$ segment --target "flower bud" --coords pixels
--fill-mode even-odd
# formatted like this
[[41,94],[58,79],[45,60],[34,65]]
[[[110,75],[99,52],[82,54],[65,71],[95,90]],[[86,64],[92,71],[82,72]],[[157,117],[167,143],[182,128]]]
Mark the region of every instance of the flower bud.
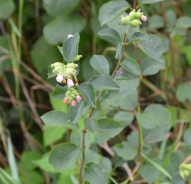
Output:
[[137,12],[136,13],[135,18],[140,19],[143,14],[143,13],[139,11]]
[[76,97],[77,102],[80,102],[82,99],[82,97],[78,95]]
[[75,37],[71,34],[69,34],[68,36],[68,40],[70,37]]
[[122,25],[127,25],[129,22],[129,17],[127,16],[121,16],[121,21]]
[[72,99],[71,106],[76,106],[76,102],[77,101],[73,100]]
[[68,101],[69,100],[65,97],[63,100],[63,103],[67,103]]
[[142,24],[140,20],[135,19],[129,23],[133,26],[137,26]]
[[56,81],[60,83],[63,81],[64,77],[60,74],[56,77]]
[[147,20],[147,16],[143,15],[142,14],[140,18],[142,21],[146,21]]
[[129,15],[129,20],[132,20],[136,18],[136,14],[135,10],[134,10],[130,12]]
[[68,68],[72,68],[75,69],[78,65],[73,63],[69,63],[65,66]]
[[64,67],[64,64],[60,62],[56,62],[50,65],[56,67],[58,66],[60,66]]
[[68,78],[70,79],[67,79],[67,83],[68,87],[73,87],[74,85],[74,81],[73,83],[72,79]]
[[75,61],[79,61],[82,57],[82,55],[77,55],[75,59],[73,60]]

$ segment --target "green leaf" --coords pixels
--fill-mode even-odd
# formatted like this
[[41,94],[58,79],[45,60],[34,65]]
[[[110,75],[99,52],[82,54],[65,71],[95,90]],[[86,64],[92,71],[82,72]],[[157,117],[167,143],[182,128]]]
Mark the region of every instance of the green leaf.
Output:
[[66,113],[68,112],[68,105],[64,103],[63,102],[62,100],[55,98],[51,98],[50,96],[50,102],[54,110],[62,111]]
[[30,171],[35,169],[36,167],[37,169],[37,165],[34,164],[33,161],[41,158],[41,157],[40,153],[32,151],[24,151],[22,154],[19,165],[20,168],[21,166],[22,170],[28,170]]
[[132,42],[137,40],[141,40],[148,41],[148,42],[153,41],[151,39],[146,33],[142,32],[135,32],[130,36],[129,41],[130,42]]
[[51,44],[56,45],[56,44],[61,43],[66,39],[69,34],[74,34],[77,32],[81,32],[84,28],[86,23],[85,18],[81,17],[82,16],[75,14],[71,14],[73,15],[61,15],[56,17],[45,25],[43,29],[43,34],[46,41]]
[[149,162],[157,169],[170,179],[172,179],[172,176],[163,168],[157,163],[150,159],[146,156],[143,154],[142,155],[143,159],[144,158]]
[[48,67],[48,71],[47,76],[48,74],[48,79],[49,79],[56,76],[56,73],[53,73],[53,66],[52,68],[50,64]]
[[[2,169],[0,167],[0,176],[4,175],[2,176],[5,176],[3,178],[6,182],[6,180],[11,181],[9,182],[6,183],[10,184],[10,182],[12,182],[12,184],[22,184],[20,182],[16,180],[10,175]],[[5,180],[5,178],[6,178],[6,179]]]
[[102,170],[104,169],[101,168],[101,167],[94,163],[90,163],[86,165],[84,169],[84,173],[85,179],[89,182],[93,184],[106,184],[107,182],[107,172]]
[[191,92],[191,85],[184,83],[183,84],[179,84],[177,89],[176,94],[177,99],[181,102],[183,102],[187,100],[189,100],[191,103],[191,94],[190,96]]
[[90,81],[93,85],[95,89],[99,91],[106,90],[119,90],[119,86],[117,84],[111,77],[112,76],[107,76],[102,74],[100,75],[94,76]]
[[157,61],[162,63],[166,63],[165,62],[161,54],[164,52],[164,48],[162,44],[161,40],[158,36],[154,35],[149,35],[152,40],[151,42],[145,41],[140,40],[137,42],[139,47],[142,49],[145,54]]
[[10,0],[0,0],[0,19],[7,19],[8,16],[13,13],[13,12],[15,8],[15,6],[14,1]]
[[65,113],[61,111],[53,110],[54,111],[50,111],[42,116],[41,117],[42,121],[47,125],[55,127],[66,127],[71,129],[76,128],[76,125],[69,123],[65,122],[67,121],[67,117],[66,113]]
[[81,95],[83,96],[84,100],[86,100],[91,107],[96,108],[95,97],[95,93],[94,88],[92,84],[88,82],[83,82],[85,83],[82,83],[79,85],[77,87]]
[[112,169],[112,165],[110,159],[106,158],[108,157],[103,157],[101,158],[100,159],[100,165],[109,173]]
[[48,146],[53,143],[61,139],[67,130],[66,128],[57,128],[45,125],[43,127],[43,144],[45,147]]
[[134,116],[128,112],[124,111],[120,111],[118,112],[117,112],[113,118],[121,123],[125,126],[130,125],[132,122],[134,118]]
[[123,0],[119,0],[121,1],[111,1],[107,3],[103,4],[99,10],[99,19],[101,26],[102,26],[116,17],[129,8],[129,3]]
[[159,72],[159,70],[161,70],[165,69],[166,66],[165,63],[162,63],[157,61],[152,58],[148,57],[146,57],[141,63],[140,68],[141,66],[142,75],[146,76],[151,75],[153,75]]
[[98,32],[98,35],[103,36],[108,36],[113,38],[119,41],[121,41],[121,38],[118,32],[115,30],[111,28],[105,28],[101,30]]
[[98,124],[96,120],[94,119],[90,119],[86,118],[84,121],[84,124],[87,130],[93,133],[96,133],[98,130]]
[[106,118],[102,118],[104,119],[99,119],[98,122],[98,133],[101,133],[106,135],[110,137],[114,137],[115,136],[121,132],[123,130],[124,126],[120,123],[119,122],[112,119]]
[[151,18],[149,20],[149,26],[147,26],[151,29],[156,29],[164,27],[164,21],[162,16],[156,15],[155,15],[151,16]]
[[191,28],[191,18],[188,16],[183,16],[179,18],[178,18],[176,23],[176,27],[186,28],[185,29]]
[[43,170],[51,173],[54,173],[59,172],[55,170],[49,162],[49,153],[45,153],[42,157],[41,155],[41,158],[37,160],[31,162],[33,163]]
[[40,37],[35,43],[30,53],[31,54],[32,62],[35,68],[40,75],[41,77],[45,79],[47,76],[47,67],[48,65],[49,66],[48,70],[48,77],[50,78],[56,76],[56,74],[53,74],[50,65],[55,62],[62,61],[62,57],[59,52],[57,48],[54,46],[48,44],[43,37]]
[[19,178],[17,167],[15,158],[12,145],[11,138],[12,137],[8,136],[7,141],[7,148],[8,156],[7,154],[8,158],[8,162],[11,170],[11,172],[13,179],[15,179],[18,183],[19,181],[20,183]]
[[83,112],[84,102],[85,101],[82,101],[78,103],[77,102],[76,106],[70,106],[69,113],[68,114],[70,122],[73,124],[77,123],[77,122],[81,117]]
[[169,123],[171,118],[170,113],[166,108],[161,105],[155,104],[151,104],[153,105],[149,105],[144,111],[144,112],[138,115],[138,118],[142,126],[148,129],[153,129],[157,127],[163,126]]
[[76,146],[75,144],[67,143],[62,143],[64,144],[60,144],[54,147],[50,154],[49,161],[52,166],[57,170],[63,172],[65,171],[74,169],[76,166],[77,159],[78,159],[81,152],[81,149]]
[[73,37],[71,37],[68,39],[64,41],[63,46],[63,56],[65,61],[68,62],[74,61],[74,60],[78,54],[78,47],[80,39],[80,36],[77,32],[74,36],[73,34]]
[[[72,130],[72,131],[70,135],[70,142],[74,144],[80,148],[82,148],[82,142],[83,136],[83,132],[79,130]],[[90,145],[91,145],[91,136],[89,132],[86,132],[85,135],[85,144],[86,150],[88,150]]]
[[140,75],[141,74],[141,70],[137,62],[132,58],[127,58],[123,60],[120,64],[125,70],[129,70],[128,71],[137,75]]
[[67,86],[61,86],[57,84],[53,92],[52,92],[50,96],[53,98],[58,98],[58,99],[62,98],[62,100],[65,96],[65,94],[68,88]]
[[109,70],[109,64],[107,60],[104,56],[100,55],[95,55],[91,58],[90,62],[91,66],[97,71],[101,74],[109,75],[110,71]]
[[166,137],[166,136],[168,132],[168,130],[166,126],[161,126],[163,127],[158,127],[154,129],[147,131],[146,135],[144,139],[145,142],[152,143],[156,143],[161,141],[167,138]]
[[187,128],[189,129],[186,129],[183,135],[183,139],[186,144],[186,145],[190,146],[188,145],[191,145],[191,128]]
[[137,153],[137,148],[132,147],[127,141],[125,142],[124,140],[123,142],[115,145],[112,149],[116,152],[118,156],[123,158],[124,160],[128,161],[132,160],[136,157]]
[[48,14],[49,14],[53,16],[58,16],[60,14],[67,14],[74,10],[78,4],[79,4],[80,0],[64,0],[66,1],[60,0],[48,0],[44,1],[44,7]]
[[63,57],[63,47],[57,45],[58,50],[59,50]]
[[154,167],[151,163],[147,163],[145,164],[143,166],[143,163],[140,167],[140,173],[143,178],[147,181],[152,183],[158,180],[156,179],[159,177],[160,171]]
[[163,1],[165,0],[139,0],[140,4],[149,4],[158,2]]

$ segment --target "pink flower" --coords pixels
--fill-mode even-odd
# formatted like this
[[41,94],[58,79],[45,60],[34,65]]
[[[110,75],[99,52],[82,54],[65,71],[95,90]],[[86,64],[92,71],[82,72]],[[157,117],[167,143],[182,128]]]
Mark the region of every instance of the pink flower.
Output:
[[68,36],[68,40],[70,37],[75,37],[71,34],[69,34]]
[[60,74],[56,77],[56,81],[60,83],[63,81],[64,77]]
[[141,15],[141,19],[142,21],[146,21],[147,20],[147,16],[143,15]]
[[78,95],[76,97],[77,102],[80,102],[82,99],[82,97]]
[[71,103],[71,106],[76,106],[76,101],[74,99]]
[[73,87],[74,85],[74,81],[73,83],[72,79],[67,79],[67,83],[68,87]]
[[63,100],[63,103],[67,103],[68,101],[69,100],[65,97]]

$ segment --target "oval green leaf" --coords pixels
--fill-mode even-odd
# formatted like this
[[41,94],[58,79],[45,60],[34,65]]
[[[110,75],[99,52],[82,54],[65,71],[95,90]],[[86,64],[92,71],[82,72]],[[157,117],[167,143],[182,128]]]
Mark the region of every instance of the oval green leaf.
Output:
[[101,74],[109,75],[110,71],[109,68],[109,64],[107,60],[104,56],[100,55],[95,55],[91,58],[90,62],[91,66],[97,71]]
[[59,98],[63,99],[65,96],[65,94],[68,88],[67,86],[61,86],[57,84],[54,90],[53,91],[50,96],[53,98],[58,98],[61,99]]
[[82,83],[79,85],[77,87],[81,95],[83,96],[84,100],[86,100],[91,107],[96,108],[95,95],[95,93],[94,88],[92,84],[88,82],[83,82],[85,83]]
[[72,129],[76,128],[77,126],[73,124],[69,123],[67,123],[67,114],[61,111],[53,110],[54,111],[49,111],[49,112],[41,116],[42,121],[47,125],[55,127],[66,127]]
[[126,70],[128,70],[128,71],[137,75],[140,75],[141,74],[141,70],[137,62],[132,58],[127,58],[123,60],[122,63],[119,64]]
[[101,30],[98,32],[98,35],[103,36],[108,36],[113,38],[119,41],[121,41],[121,37],[120,37],[118,32],[115,30],[111,28],[105,28]]
[[101,75],[94,76],[90,81],[93,85],[95,89],[99,91],[106,90],[119,90],[119,86],[117,84],[112,78],[113,77],[109,76],[101,74]]
[[123,0],[119,0],[121,1],[111,1],[102,5],[99,11],[99,19],[101,26],[112,20],[123,12],[128,9],[130,5],[129,4],[129,3]]
[[49,161],[50,163],[56,170],[64,172],[65,171],[70,170],[76,167],[76,163],[81,151],[82,150],[75,145],[76,144],[68,143],[65,143],[61,144],[57,145],[59,146],[54,147],[50,154]]

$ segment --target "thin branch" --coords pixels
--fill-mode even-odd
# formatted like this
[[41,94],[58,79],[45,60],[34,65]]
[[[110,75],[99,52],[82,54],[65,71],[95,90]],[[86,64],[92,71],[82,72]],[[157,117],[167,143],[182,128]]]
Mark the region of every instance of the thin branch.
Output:
[[82,130],[83,135],[82,138],[82,161],[80,166],[79,175],[79,179],[78,177],[79,184],[82,184],[83,180],[82,182],[82,173],[84,165],[85,159],[85,136],[86,132],[87,132],[85,128]]

